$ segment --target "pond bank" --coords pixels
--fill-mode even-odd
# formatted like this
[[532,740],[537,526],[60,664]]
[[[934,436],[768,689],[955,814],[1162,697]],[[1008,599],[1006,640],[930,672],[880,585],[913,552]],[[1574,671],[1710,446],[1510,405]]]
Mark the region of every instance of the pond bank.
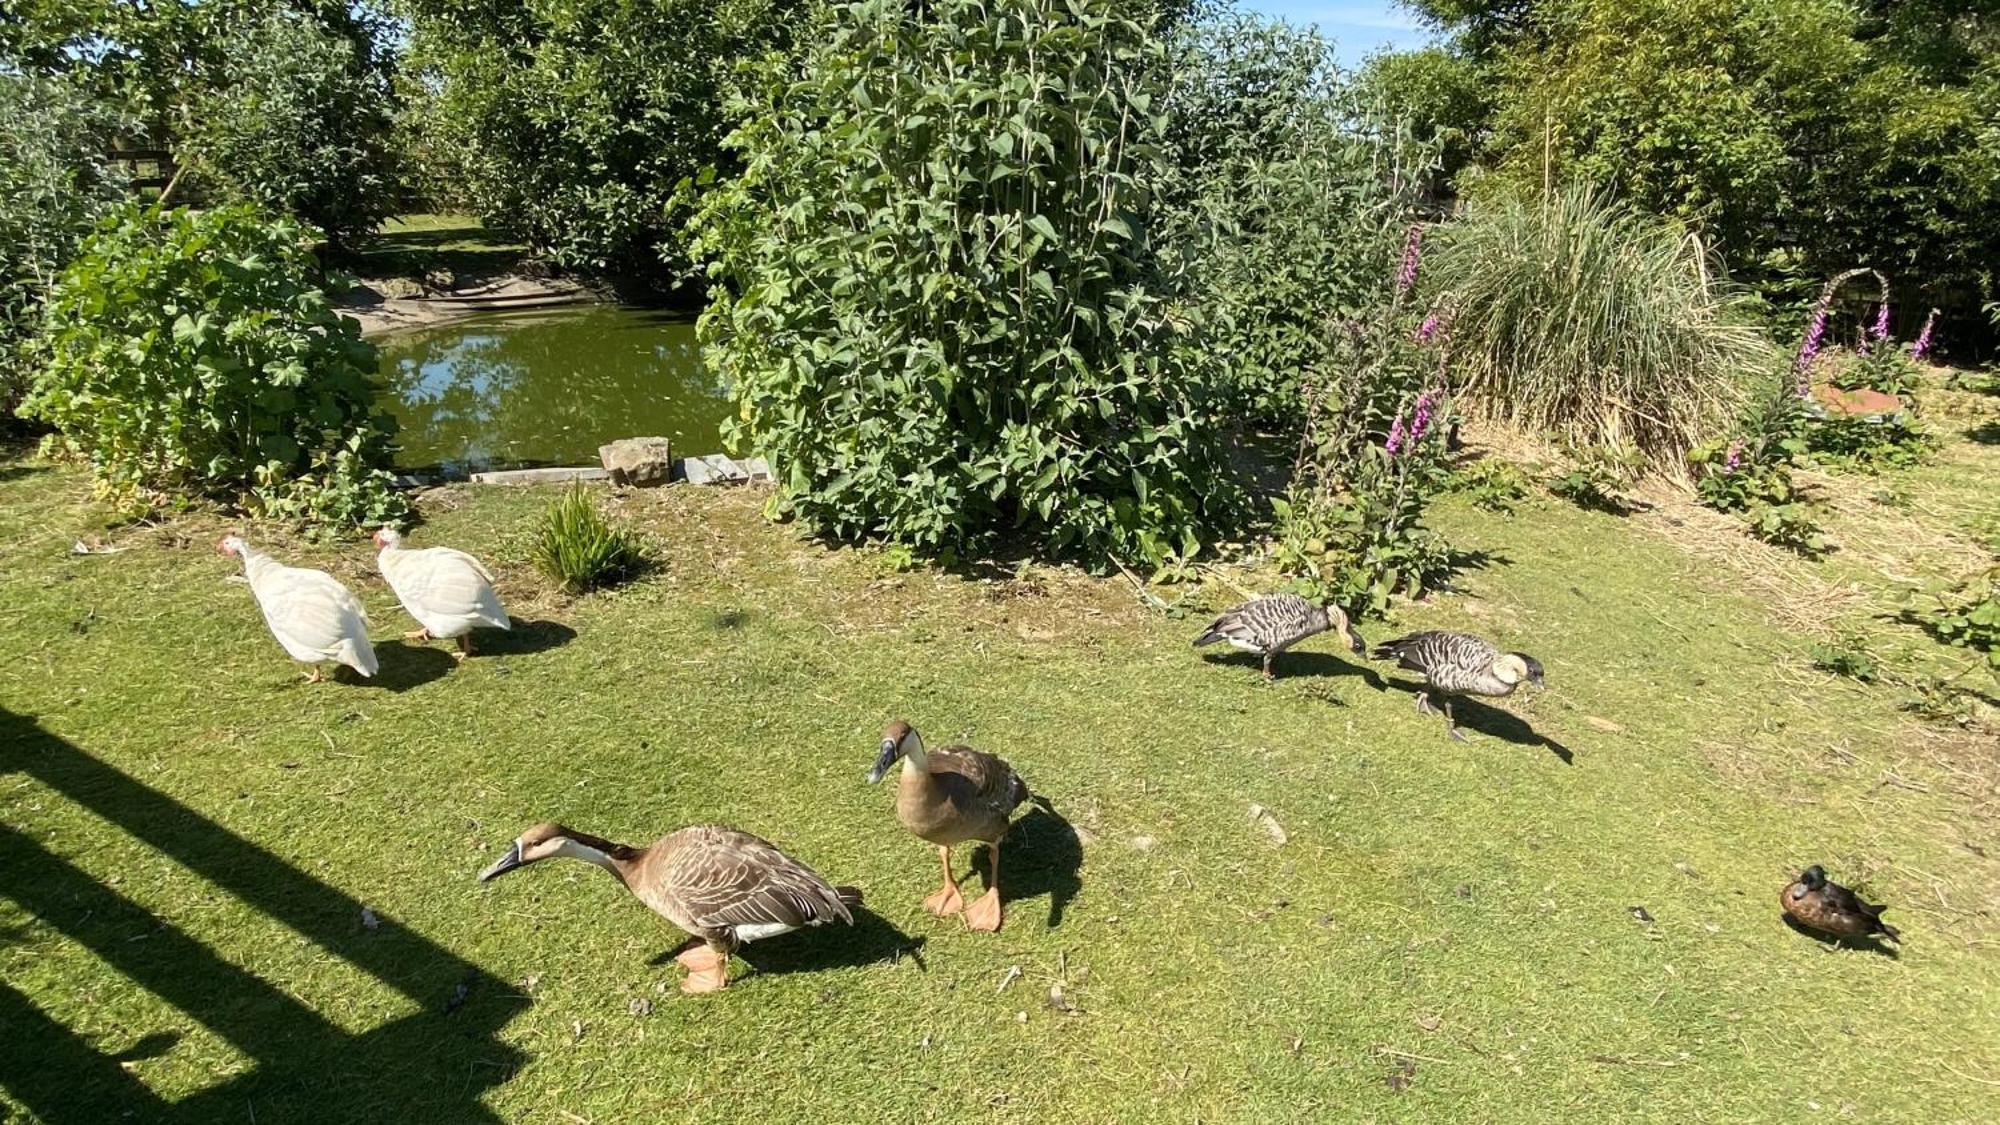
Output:
[[572,281],[541,279],[510,273],[487,280],[476,286],[435,292],[418,282],[399,277],[362,279],[334,300],[336,311],[358,322],[363,336],[370,338],[401,330],[437,326],[482,314],[597,303],[603,299],[593,291]]

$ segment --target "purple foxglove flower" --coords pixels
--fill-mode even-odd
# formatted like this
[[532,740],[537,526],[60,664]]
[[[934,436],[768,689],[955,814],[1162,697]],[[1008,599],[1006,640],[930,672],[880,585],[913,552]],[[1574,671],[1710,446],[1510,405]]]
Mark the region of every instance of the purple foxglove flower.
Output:
[[1425,317],[1416,333],[1415,338],[1417,342],[1427,344],[1432,342],[1440,333],[1442,329],[1442,320],[1435,312]]
[[1877,316],[1872,326],[1869,334],[1872,339],[1878,341],[1886,338],[1890,330],[1890,305],[1885,302],[1880,305]]
[[1414,407],[1411,423],[1408,429],[1408,441],[1412,445],[1420,441],[1427,429],[1432,416],[1434,406],[1441,393],[1437,391],[1425,391],[1419,398]]
[[1741,439],[1732,441],[1727,451],[1724,464],[1724,473],[1734,473],[1741,466],[1743,451],[1743,443]]
[[1927,354],[1932,341],[1932,334],[1938,310],[1934,307],[1928,314],[1915,341],[1910,346],[1910,355],[1913,360],[1922,360]]
[[1391,430],[1385,443],[1385,451],[1390,457],[1395,457],[1403,447],[1406,438],[1406,434],[1402,412],[1399,411],[1393,422]]
[[1396,293],[1400,296],[1408,293],[1415,283],[1418,272],[1423,228],[1419,225],[1412,225],[1407,234],[1402,258],[1396,277]]
[[1794,362],[1794,371],[1797,395],[1807,397],[1810,393],[1810,367],[1820,350],[1827,325],[1828,308],[1823,304],[1816,307]]

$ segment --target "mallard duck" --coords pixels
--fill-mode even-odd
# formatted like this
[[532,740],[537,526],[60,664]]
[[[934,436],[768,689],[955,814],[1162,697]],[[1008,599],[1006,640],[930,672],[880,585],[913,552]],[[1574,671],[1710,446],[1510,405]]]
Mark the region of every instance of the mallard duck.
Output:
[[457,659],[463,660],[472,653],[471,632],[477,625],[507,630],[512,625],[493,587],[494,577],[476,557],[445,546],[414,550],[403,548],[401,535],[396,529],[384,527],[374,535],[380,570],[406,610],[424,628],[404,635],[411,640],[458,639]]
[[219,553],[240,559],[248,584],[273,636],[293,659],[307,665],[306,681],[319,683],[324,677],[319,665],[329,662],[349,667],[362,676],[373,677],[379,666],[367,633],[367,617],[359,600],[337,580],[323,571],[286,566],[253,548],[241,536],[227,535],[216,544]]
[[1233,648],[1261,655],[1263,674],[1267,680],[1273,677],[1272,666],[1274,658],[1297,643],[1329,629],[1337,630],[1355,655],[1365,652],[1365,644],[1345,613],[1331,602],[1317,604],[1296,594],[1279,594],[1255,598],[1221,614],[1193,642],[1194,648],[1226,640]]
[[834,887],[808,867],[757,836],[725,826],[697,826],[680,829],[644,848],[633,848],[545,821],[524,831],[499,860],[480,873],[481,882],[545,859],[562,856],[588,861],[612,873],[636,898],[692,937],[675,958],[690,973],[680,986],[686,993],[706,993],[726,986],[729,956],[743,944],[830,922],[852,923],[851,908],[862,903],[862,893],[851,887]]
[[[1449,737],[1464,742],[1465,736],[1457,729],[1452,706],[1452,696],[1473,695],[1498,698],[1512,694],[1523,681],[1542,685],[1544,668],[1536,658],[1520,652],[1503,652],[1481,638],[1467,634],[1442,631],[1417,632],[1378,645],[1373,652],[1375,660],[1396,660],[1400,667],[1423,674],[1428,688],[1444,696],[1443,707]],[[1415,698],[1419,713],[1433,713],[1428,691],[1418,691]]]
[[1862,938],[1879,935],[1893,942],[1900,942],[1899,930],[1882,921],[1880,916],[1888,907],[1865,902],[1848,888],[1828,880],[1822,867],[1813,864],[1781,893],[1781,905],[1786,915],[1810,929],[1837,937]]
[[[924,900],[923,907],[939,918],[962,911],[969,930],[993,933],[1001,928],[1000,842],[1011,826],[1011,813],[1031,795],[1025,783],[1004,759],[959,745],[928,752],[916,730],[901,720],[891,723],[884,732],[878,756],[866,779],[871,785],[877,783],[900,758],[903,763],[896,804],[897,819],[908,831],[938,847],[944,882],[941,890]],[[964,904],[951,870],[951,846],[969,842],[986,842],[989,846],[991,884],[986,893],[969,906]]]

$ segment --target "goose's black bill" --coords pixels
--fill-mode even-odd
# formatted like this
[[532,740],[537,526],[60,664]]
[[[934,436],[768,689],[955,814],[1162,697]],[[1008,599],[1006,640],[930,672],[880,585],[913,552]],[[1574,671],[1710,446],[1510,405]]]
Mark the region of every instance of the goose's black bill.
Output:
[[885,739],[881,744],[880,754],[867,776],[867,782],[872,785],[879,782],[900,757],[899,743],[892,739]]
[[520,846],[517,840],[502,857],[479,874],[479,881],[489,881],[523,865]]

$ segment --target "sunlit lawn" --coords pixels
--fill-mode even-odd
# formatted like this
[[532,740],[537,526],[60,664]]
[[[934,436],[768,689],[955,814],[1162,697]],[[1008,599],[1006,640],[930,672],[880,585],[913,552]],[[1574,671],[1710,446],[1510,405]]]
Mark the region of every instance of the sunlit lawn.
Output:
[[[897,571],[876,553],[825,550],[759,518],[757,494],[683,489],[629,496],[617,509],[653,535],[664,566],[633,588],[564,603],[525,565],[527,527],[550,493],[460,489],[431,494],[413,544],[453,543],[491,560],[522,629],[466,665],[390,638],[408,627],[362,546],[268,545],[288,559],[335,568],[370,605],[384,665],[378,682],[302,685],[211,545],[222,525],[197,516],[102,534],[121,554],[72,555],[72,539],[93,534],[84,485],[69,469],[0,461],[0,1014],[3,1099],[35,1116],[72,1121],[1231,1120],[1991,1120],[2000,1073],[1994,746],[1903,715],[1896,686],[1865,688],[1818,674],[1737,574],[1680,548],[1662,528],[1539,502],[1507,518],[1448,504],[1437,519],[1457,544],[1496,556],[1450,596],[1367,627],[1468,626],[1540,656],[1548,692],[1472,714],[1473,743],[1452,744],[1394,683],[1313,642],[1267,687],[1243,661],[1204,661],[1186,643],[1228,588],[1194,594],[1183,619],[1144,609],[1124,582],[1038,568],[1025,581]],[[483,886],[472,878],[522,826],[547,817],[636,844],[684,824],[719,819],[771,837],[835,880],[864,887],[872,911],[854,931],[797,933],[753,948],[727,992],[698,999],[674,991],[676,933],[595,869],[553,863]],[[893,825],[890,788],[862,784],[881,726],[893,717],[1007,755],[1053,804],[1004,853],[1010,916],[1001,935],[974,936],[917,908],[935,881],[932,853]],[[1815,860],[1888,903],[1908,942],[1901,956],[1826,946],[1779,924],[1776,897],[1790,873]]]

